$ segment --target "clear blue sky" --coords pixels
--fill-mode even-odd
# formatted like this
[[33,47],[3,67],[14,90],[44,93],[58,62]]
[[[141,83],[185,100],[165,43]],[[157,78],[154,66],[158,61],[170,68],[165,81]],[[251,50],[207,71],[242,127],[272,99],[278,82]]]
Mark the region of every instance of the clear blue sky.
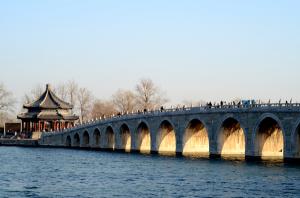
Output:
[[41,1],[6,0],[0,2],[0,54],[1,80],[19,99],[36,84],[49,82],[55,84],[73,79],[82,86],[90,89],[96,97],[107,98],[119,88],[131,89],[141,77],[148,77],[158,84],[167,94],[172,103],[178,103],[184,100],[227,100],[238,97],[268,100],[291,99],[300,101],[300,1],[271,0],[245,1],[178,1],[174,0],[166,1],[161,0],[153,1],[90,1],[61,0]]

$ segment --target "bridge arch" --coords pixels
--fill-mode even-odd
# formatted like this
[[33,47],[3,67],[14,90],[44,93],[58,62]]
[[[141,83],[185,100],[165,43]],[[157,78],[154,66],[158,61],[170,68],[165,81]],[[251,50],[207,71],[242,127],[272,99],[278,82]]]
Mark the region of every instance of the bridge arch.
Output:
[[105,134],[106,139],[105,137],[106,142],[105,145],[106,143],[106,148],[110,150],[114,150],[115,146],[115,134],[113,129],[112,126],[108,126],[106,129]]
[[137,137],[136,142],[136,148],[139,152],[144,153],[150,153],[151,151],[151,135],[149,126],[147,122],[143,121],[141,121],[138,125],[137,130],[137,134],[136,132]]
[[284,139],[285,135],[282,124],[278,117],[273,114],[267,113],[265,114],[264,114],[259,118],[257,123],[253,134],[254,136],[253,141],[254,139],[254,147],[255,153],[256,155],[264,158],[265,157],[278,157],[283,158],[284,154]]
[[127,124],[123,123],[120,128],[120,148],[121,150],[125,150],[126,152],[130,152],[131,148],[131,133],[129,128]]
[[209,153],[209,140],[208,131],[206,126],[204,122],[197,118],[192,118],[187,124],[184,132],[182,141],[183,151],[183,155],[200,155],[198,154],[204,155],[202,154],[208,155]]
[[176,139],[175,128],[173,124],[169,121],[166,119],[162,121],[159,126],[158,131],[156,138],[156,144],[158,153],[163,154],[175,154],[176,152]]
[[88,147],[90,144],[90,136],[87,130],[86,129],[83,133],[82,138],[82,146],[84,147]]
[[95,128],[93,134],[93,146],[97,148],[100,148],[101,147],[100,143],[101,145],[101,134],[99,129],[97,128]]
[[300,158],[300,118],[296,123],[296,124],[293,129],[291,137],[291,147],[293,155],[293,157],[298,158]]
[[223,117],[219,125],[218,130],[216,134],[217,136],[216,141],[217,139],[217,150],[221,155],[226,156],[245,156],[246,138],[246,133],[245,129],[242,125],[240,120],[232,115],[228,115]]
[[69,135],[66,137],[65,146],[67,147],[71,147],[72,145],[71,137]]
[[80,145],[80,137],[78,133],[75,133],[73,139],[74,139],[73,144],[74,147],[79,147]]

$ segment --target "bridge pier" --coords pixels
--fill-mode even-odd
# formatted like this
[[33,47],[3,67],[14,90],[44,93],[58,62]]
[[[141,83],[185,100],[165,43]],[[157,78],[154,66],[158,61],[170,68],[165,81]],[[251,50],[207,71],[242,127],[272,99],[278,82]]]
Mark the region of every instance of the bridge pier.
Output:
[[251,160],[252,157],[255,156],[254,146],[253,135],[251,135],[255,132],[253,132],[253,128],[248,127],[246,130],[245,136],[246,141],[245,154],[245,159],[247,159]]
[[183,136],[185,132],[185,130],[184,126],[178,125],[175,128],[176,134],[175,132],[176,142],[176,146],[175,150],[176,148],[175,155],[178,156],[183,156]]
[[208,122],[207,127],[209,138],[209,157],[213,159],[218,158],[222,157],[221,156],[220,152],[218,150],[218,144],[217,137],[218,139],[217,132],[218,134],[216,124],[214,124],[214,120],[210,120],[212,121]]

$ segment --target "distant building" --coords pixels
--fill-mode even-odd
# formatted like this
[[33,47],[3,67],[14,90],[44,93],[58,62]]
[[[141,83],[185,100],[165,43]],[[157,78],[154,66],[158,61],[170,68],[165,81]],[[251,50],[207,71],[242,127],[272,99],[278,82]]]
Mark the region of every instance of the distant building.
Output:
[[22,128],[22,132],[28,134],[35,132],[52,131],[56,131],[74,126],[74,122],[80,118],[76,115],[71,113],[73,106],[57,97],[51,89],[51,86],[47,83],[45,92],[35,101],[29,104],[24,104],[23,107],[28,110],[26,113],[22,113],[17,116],[18,119],[21,119]]
[[21,132],[21,123],[9,122],[10,123],[5,123],[4,130],[5,128],[5,132],[17,132],[17,133]]
[[13,122],[8,122],[4,124],[4,131],[1,133],[0,131],[1,136],[6,137],[6,138],[9,137],[15,136],[20,134],[21,130],[21,123]]

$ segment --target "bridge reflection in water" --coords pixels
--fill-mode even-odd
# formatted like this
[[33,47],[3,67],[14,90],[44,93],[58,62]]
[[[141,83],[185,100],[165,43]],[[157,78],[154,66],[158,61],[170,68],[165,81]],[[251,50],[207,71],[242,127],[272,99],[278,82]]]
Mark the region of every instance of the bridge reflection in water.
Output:
[[300,104],[290,104],[286,105],[278,104],[261,104],[246,107],[242,106],[224,106],[221,108],[211,107],[213,108],[198,107],[179,109],[169,109],[162,111],[152,111],[141,113],[126,114],[119,116],[113,116],[109,118],[94,120],[78,126],[61,131],[43,133],[39,144],[45,146],[82,148],[131,152],[152,153],[192,156],[197,155],[210,155],[211,157],[228,156],[240,156],[248,158],[266,158],[273,157],[277,158],[296,159],[300,158]]

